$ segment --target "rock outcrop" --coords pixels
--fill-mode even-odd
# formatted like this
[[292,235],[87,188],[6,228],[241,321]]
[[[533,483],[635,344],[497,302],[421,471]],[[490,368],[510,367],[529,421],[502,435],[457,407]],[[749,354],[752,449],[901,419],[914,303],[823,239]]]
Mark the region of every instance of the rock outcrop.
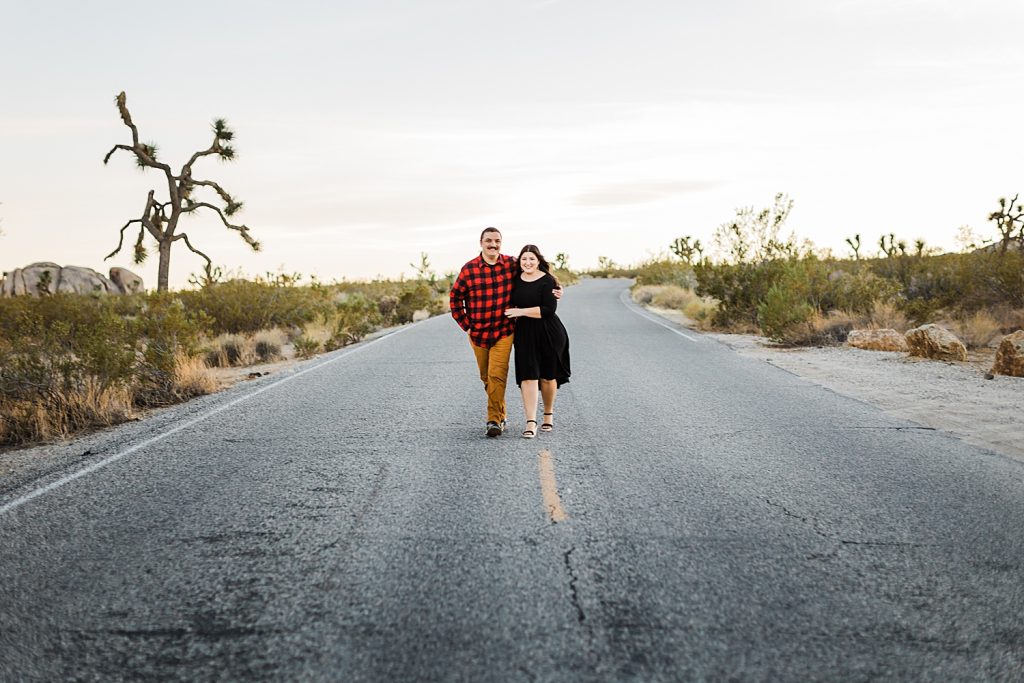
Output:
[[999,374],[1017,377],[1024,377],[1024,330],[1018,330],[1003,337],[997,350],[994,364],[991,370],[991,374]]
[[128,269],[117,267],[112,267],[109,271],[109,278],[118,288],[123,294],[130,294],[139,293],[144,291],[144,284],[142,278]]
[[143,290],[143,283],[140,277],[125,268],[111,268],[111,275],[117,277],[107,278],[93,269],[76,266],[63,266],[50,262],[39,262],[5,273],[0,290],[1,296],[36,296],[61,293],[92,294],[104,295],[133,293]]
[[849,346],[865,350],[906,352],[909,348],[905,336],[896,330],[889,328],[872,330],[867,329],[851,330],[846,340]]
[[908,331],[905,336],[910,355],[939,360],[960,361],[966,361],[967,355],[965,345],[950,331],[940,326],[933,324],[926,324]]

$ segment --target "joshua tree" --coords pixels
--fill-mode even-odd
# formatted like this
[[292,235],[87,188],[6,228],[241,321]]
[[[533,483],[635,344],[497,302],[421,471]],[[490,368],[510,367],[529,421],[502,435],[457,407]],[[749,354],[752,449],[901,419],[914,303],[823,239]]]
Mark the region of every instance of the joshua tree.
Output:
[[555,255],[555,268],[559,270],[569,270],[568,262],[569,258],[567,253],[563,252],[560,252]]
[[[883,255],[889,258],[893,258],[900,249],[900,248],[896,241],[895,235],[891,233],[888,236],[882,235],[879,242],[879,245]],[[900,244],[903,244],[903,249],[905,252],[905,244],[901,242]]]
[[1024,205],[1016,203],[1019,197],[1019,193],[1007,202],[1005,197],[999,199],[1000,210],[990,213],[988,220],[995,222],[1000,234],[1000,252],[1005,253],[1010,243],[1014,238],[1014,230],[1020,230],[1016,238],[1024,248]]
[[[228,218],[240,211],[243,204],[227,192],[218,183],[208,180],[195,180],[192,175],[193,164],[202,157],[215,155],[225,162],[235,158],[235,150],[231,145],[234,135],[223,118],[213,121],[213,141],[208,148],[194,153],[176,176],[170,166],[157,160],[157,147],[155,143],[140,143],[139,134],[126,105],[126,95],[122,91],[115,100],[122,120],[132,133],[132,145],[116,144],[104,158],[105,165],[116,151],[124,150],[134,154],[137,166],[142,170],[152,168],[163,172],[166,180],[169,200],[162,203],[155,198],[155,190],[149,191],[141,218],[130,220],[121,228],[118,247],[104,260],[111,258],[121,250],[126,229],[133,224],[139,224],[139,231],[134,250],[134,263],[142,263],[148,254],[144,242],[147,233],[156,240],[159,254],[158,291],[167,291],[171,248],[174,242],[182,239],[186,246],[205,260],[207,277],[211,276],[212,261],[208,256],[194,247],[185,232],[177,232],[179,218],[204,208],[214,211],[228,229],[238,231],[243,240],[255,251],[261,250],[261,244],[250,235],[247,226],[231,224]],[[195,187],[209,187],[215,192],[223,203],[224,207],[192,198]]]
[[859,261],[859,250],[861,246],[861,238],[859,234],[855,234],[852,238],[846,238],[845,240],[850,247],[853,251],[855,260]]
[[694,239],[688,235],[675,239],[670,246],[671,251],[689,265],[692,265],[694,256],[698,256],[698,261],[703,253],[703,246],[699,239]]
[[925,251],[926,243],[924,239],[916,239],[914,245],[915,250],[915,254],[918,258],[923,257]]

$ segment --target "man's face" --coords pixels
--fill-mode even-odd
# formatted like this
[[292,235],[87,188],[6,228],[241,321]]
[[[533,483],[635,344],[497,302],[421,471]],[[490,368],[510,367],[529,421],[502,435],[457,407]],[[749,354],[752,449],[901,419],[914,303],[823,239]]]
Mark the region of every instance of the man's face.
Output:
[[481,250],[484,255],[495,259],[500,253],[502,239],[500,232],[490,231],[483,234],[481,241]]

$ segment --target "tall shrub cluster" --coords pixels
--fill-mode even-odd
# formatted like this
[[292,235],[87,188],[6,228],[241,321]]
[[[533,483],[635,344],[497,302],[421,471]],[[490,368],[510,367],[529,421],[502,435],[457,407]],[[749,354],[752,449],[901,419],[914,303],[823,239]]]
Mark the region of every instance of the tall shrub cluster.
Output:
[[180,303],[163,296],[116,298],[96,298],[73,295],[58,295],[49,297],[0,299],[0,446],[54,438],[85,428],[112,424],[129,416],[134,408],[170,403],[185,398],[175,380],[177,358],[194,354],[203,328],[202,316],[188,313]]
[[[1009,231],[1004,224],[1015,224],[1019,213],[1000,218],[1000,242],[988,247],[957,254],[932,254],[920,239],[912,247],[892,234],[880,238],[878,257],[862,257],[860,236],[847,241],[853,250],[853,259],[821,258],[791,235],[785,238],[781,232],[793,203],[780,193],[772,206],[760,211],[740,209],[733,220],[719,227],[715,234],[716,258],[705,257],[693,264],[697,294],[718,301],[713,321],[717,328],[759,331],[776,340],[789,343],[821,343],[823,322],[836,314],[868,316],[880,306],[896,308],[916,325],[939,317],[963,319],[985,311],[1024,308],[1024,249],[1007,248]],[[825,330],[825,337],[843,340],[846,329]]]

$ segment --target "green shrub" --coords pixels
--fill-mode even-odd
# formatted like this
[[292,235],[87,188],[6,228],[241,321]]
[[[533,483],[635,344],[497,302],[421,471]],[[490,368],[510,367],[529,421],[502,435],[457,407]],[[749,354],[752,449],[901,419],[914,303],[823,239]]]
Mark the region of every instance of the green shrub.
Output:
[[260,330],[281,327],[300,326],[331,310],[332,304],[324,288],[301,287],[284,284],[273,284],[261,281],[233,280],[227,282],[214,284],[200,290],[177,293],[189,310],[201,311],[211,318],[211,333],[251,334]]
[[796,335],[801,334],[809,321],[814,314],[814,308],[809,304],[792,288],[780,283],[770,287],[763,302],[757,306],[758,322],[765,335],[774,341],[786,342]]
[[296,354],[301,358],[306,359],[313,357],[321,351],[321,342],[306,336],[301,336],[293,342]]
[[329,340],[324,345],[326,350],[333,350],[359,341],[375,329],[381,320],[379,304],[372,301],[362,294],[356,293],[348,296],[337,304],[335,312],[329,321],[332,325],[332,334]]
[[693,273],[693,269],[688,265],[678,260],[666,258],[652,258],[636,267],[634,276],[638,285],[670,285],[685,289],[692,289],[696,283]]

